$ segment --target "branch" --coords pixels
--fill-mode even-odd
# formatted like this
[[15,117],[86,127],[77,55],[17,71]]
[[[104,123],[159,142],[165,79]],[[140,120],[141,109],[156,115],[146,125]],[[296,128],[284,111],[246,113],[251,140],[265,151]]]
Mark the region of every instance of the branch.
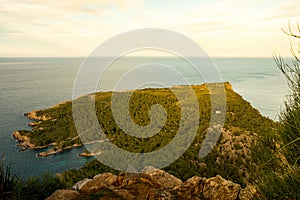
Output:
[[[288,31],[284,30],[283,28],[281,29],[284,33],[288,35],[296,38],[300,38],[300,35],[295,34],[292,30],[291,28],[290,21],[288,23]],[[297,26],[299,34],[300,34],[300,27],[298,22],[297,21]]]

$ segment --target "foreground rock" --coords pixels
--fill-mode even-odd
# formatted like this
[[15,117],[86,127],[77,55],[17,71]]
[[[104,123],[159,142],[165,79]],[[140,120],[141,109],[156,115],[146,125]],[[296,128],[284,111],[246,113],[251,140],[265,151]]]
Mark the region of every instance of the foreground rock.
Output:
[[207,198],[205,199],[216,199],[229,200],[238,199],[238,195],[240,190],[241,190],[241,186],[240,185],[224,179],[219,175],[216,175],[218,176],[206,180],[204,184],[203,191],[203,196]]
[[93,199],[140,200],[175,200],[180,199],[185,200],[215,199],[230,200],[244,199],[245,200],[252,199],[253,195],[256,195],[256,191],[253,186],[242,189],[240,185],[224,179],[219,175],[208,179],[197,176],[191,178],[184,182],[170,174],[162,170],[159,170],[152,167],[148,167],[139,174],[121,173],[117,176],[110,173],[106,173],[95,176],[93,179],[86,179],[77,183],[73,188],[75,190],[58,190],[49,197],[48,200],[55,199],[69,200],[74,199],[89,199],[93,196]]
[[63,200],[72,199],[76,198],[79,194],[79,192],[78,191],[70,190],[58,190],[54,192],[51,196],[46,199],[47,200]]

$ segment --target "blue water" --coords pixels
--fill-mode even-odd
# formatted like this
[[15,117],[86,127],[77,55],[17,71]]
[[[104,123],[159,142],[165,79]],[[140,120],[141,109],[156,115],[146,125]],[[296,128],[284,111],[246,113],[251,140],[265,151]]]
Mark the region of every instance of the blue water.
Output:
[[[82,151],[81,147],[72,149],[63,153],[45,158],[40,158],[35,156],[38,151],[33,151],[29,150],[20,152],[15,141],[12,137],[12,131],[22,129],[29,129],[27,124],[31,121],[22,115],[31,110],[46,108],[66,100],[70,100],[72,97],[73,84],[78,70],[84,58],[0,58],[0,151],[5,152],[6,160],[14,162],[14,169],[16,173],[25,177],[33,175],[40,175],[47,171],[53,174],[62,172],[71,168],[79,168],[90,159],[77,156]],[[219,68],[220,73],[224,81],[228,81],[232,83],[234,90],[240,94],[264,115],[276,120],[278,119],[277,114],[283,104],[283,100],[287,92],[287,86],[286,81],[277,68],[272,58],[214,58],[213,60]],[[168,58],[159,58],[160,61],[170,65],[176,65],[176,59]],[[146,58],[128,58],[116,64],[122,66],[126,62],[136,62],[140,59],[148,59]],[[186,74],[192,81],[195,74],[187,72]],[[162,74],[161,77],[166,78],[167,74]]]

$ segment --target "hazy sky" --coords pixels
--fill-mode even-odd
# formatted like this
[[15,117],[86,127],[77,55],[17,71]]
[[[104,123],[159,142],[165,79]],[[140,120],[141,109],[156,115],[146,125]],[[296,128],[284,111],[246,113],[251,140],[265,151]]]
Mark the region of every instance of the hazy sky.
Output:
[[167,0],[161,1],[153,0],[48,0],[0,0],[0,56],[86,56],[104,41],[117,34],[139,28],[164,28],[179,32],[189,37],[203,47],[210,56],[271,56],[274,51],[288,57],[290,42],[296,44],[297,40],[286,36],[280,29],[287,27],[289,19],[296,28],[297,19],[300,24],[300,0],[294,0],[184,0]]

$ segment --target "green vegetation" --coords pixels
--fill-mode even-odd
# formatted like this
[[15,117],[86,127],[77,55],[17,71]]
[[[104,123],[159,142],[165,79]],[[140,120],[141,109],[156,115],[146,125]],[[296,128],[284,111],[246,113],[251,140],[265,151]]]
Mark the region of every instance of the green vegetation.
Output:
[[111,172],[113,174],[118,174],[119,172],[105,165],[104,165],[95,159],[91,161],[86,163],[82,168],[78,169],[72,169],[67,171],[62,174],[62,178],[69,188],[71,187],[77,182],[86,178],[93,178],[95,175],[107,172]]
[[[281,137],[283,141],[284,147],[288,161],[294,164],[300,164],[300,55],[299,57],[291,47],[291,51],[293,58],[291,61],[291,64],[286,64],[281,57],[276,58],[277,65],[287,79],[290,90],[290,94],[289,94],[285,103],[285,109],[281,112],[280,117],[280,126],[281,124],[280,131]],[[291,32],[290,35],[296,37],[298,37]],[[300,46],[298,51],[300,54]],[[299,34],[300,36],[300,29]]]
[[[44,115],[48,117],[48,120],[42,121],[34,127],[32,132],[30,135],[30,142],[38,146],[43,146],[48,145],[54,142],[57,142],[57,147],[62,148],[78,143],[82,143],[78,137],[76,140],[77,134],[72,116],[72,107],[71,102],[67,102],[58,106],[60,107],[55,107],[44,110],[37,111],[37,116],[41,116]],[[74,138],[74,140],[70,140]]]
[[293,167],[293,168],[288,169],[283,173],[277,173],[267,172],[262,176],[258,179],[258,184],[260,191],[263,196],[262,198],[265,199],[299,199],[300,195],[300,172],[299,167],[297,168]]
[[[257,186],[259,199],[300,199],[300,59],[292,48],[293,61],[287,65],[280,56],[275,59],[279,68],[287,78],[291,91],[285,103],[285,109],[280,113],[280,122],[275,122],[263,116],[239,95],[233,91],[229,83],[225,83],[227,108],[226,109],[226,118],[222,134],[217,143],[209,154],[203,158],[198,157],[200,148],[205,136],[210,131],[214,131],[214,128],[209,128],[211,113],[211,96],[206,84],[202,85],[192,86],[198,98],[200,116],[198,130],[194,141],[187,151],[173,163],[163,169],[181,179],[185,180],[195,175],[209,178],[219,174],[225,178],[240,184],[244,187],[248,184],[253,184]],[[84,119],[90,114],[88,104],[95,101],[96,115],[99,123],[106,137],[117,146],[127,151],[143,153],[157,150],[168,144],[175,136],[179,128],[181,115],[180,110],[181,103],[169,88],[161,88],[153,89],[149,88],[133,92],[129,104],[129,113],[132,120],[140,126],[146,126],[150,123],[149,110],[154,104],[159,104],[165,108],[166,114],[166,121],[157,134],[151,137],[145,138],[134,137],[124,132],[115,120],[111,108],[112,92],[101,92],[84,96],[74,101],[84,106],[78,108]],[[69,188],[79,181],[106,172],[117,173],[119,172],[95,160],[87,163],[80,169],[74,169],[64,172],[59,178],[46,174],[41,178],[29,178],[26,182],[11,173],[11,165],[4,166],[3,159],[0,163],[0,199],[45,198],[57,189]],[[54,151],[82,143],[76,131],[72,113],[72,102],[68,101],[52,108],[41,110],[35,112],[36,118],[42,119],[37,122],[31,131],[23,130],[19,131],[21,136],[29,137],[31,143],[37,147],[51,145]],[[101,197],[101,192],[82,197],[89,199],[97,199]],[[82,130],[87,130],[93,125],[88,121],[82,121]],[[97,134],[87,136],[92,141],[97,141]],[[185,86],[172,87],[180,93]],[[290,30],[289,35],[295,37],[300,38]],[[194,119],[192,112],[186,118]],[[118,159],[118,155],[111,155],[112,159]],[[190,101],[191,97],[187,96],[184,101]],[[127,92],[119,92],[125,96]],[[121,95],[116,104],[120,103]],[[157,118],[163,119],[163,114]],[[92,153],[86,150],[85,153]]]
[[18,189],[20,185],[20,180],[16,175],[12,173],[12,164],[6,165],[5,167],[4,162],[4,154],[2,154],[2,159],[0,162],[0,199],[11,199],[17,197],[19,192]]
[[0,163],[0,200],[10,199],[8,200],[15,199],[44,199],[50,195],[58,189],[66,188],[66,184],[59,178],[46,173],[40,178],[34,177],[30,177],[25,181],[13,173],[12,164],[4,165],[4,155],[3,153],[2,159]]
[[[290,89],[290,93],[287,97],[284,110],[280,114],[280,124],[278,131],[281,142],[281,146],[278,150],[277,156],[282,153],[285,157],[281,160],[285,163],[285,167],[283,171],[276,170],[275,173],[265,172],[258,182],[258,186],[265,199],[300,199],[300,57],[294,51],[293,47],[291,47],[291,52],[293,57],[290,64],[287,64],[282,57],[276,57],[275,60],[278,67],[286,77]],[[300,30],[298,25],[299,35],[293,33],[289,24],[289,32],[284,32],[293,37],[300,38]],[[298,53],[300,53],[300,49],[298,49]]]
[[[210,153],[205,158],[201,159],[198,156],[201,145],[208,130],[211,114],[210,95],[206,85],[192,86],[198,98],[200,115],[198,131],[195,139],[190,148],[178,160],[163,169],[183,180],[187,179],[194,175],[199,175],[203,177],[211,177],[219,174],[225,178],[244,185],[255,182],[255,176],[259,176],[263,169],[270,171],[277,169],[280,164],[277,159],[272,159],[266,163],[266,161],[272,157],[276,158],[276,145],[279,141],[279,136],[276,131],[278,124],[271,120],[263,116],[239,95],[232,90],[230,85],[226,83],[226,93],[227,113],[223,133],[218,143]],[[177,133],[180,121],[180,103],[174,94],[167,88],[158,88],[156,89],[146,89],[135,91],[131,97],[129,105],[130,109],[130,114],[135,123],[142,126],[148,125],[150,121],[148,113],[151,106],[158,103],[164,107],[167,115],[166,121],[160,132],[153,136],[148,138],[138,138],[125,133],[117,124],[114,119],[111,108],[111,92],[100,92],[93,95],[87,95],[75,100],[80,103],[84,103],[95,100],[96,113],[100,124],[106,135],[114,144],[123,149],[133,152],[150,152],[158,149],[168,144]],[[47,119],[42,121],[35,126],[30,134],[26,133],[30,138],[31,143],[40,146],[49,144],[54,142],[58,144],[53,148],[61,148],[81,142],[77,134],[73,120],[72,111],[72,102],[67,102],[55,107],[38,111],[35,113],[39,117],[45,116]],[[108,171],[115,172],[115,171],[97,161],[92,161],[79,170],[73,170],[63,173],[63,179],[70,185],[87,177],[92,177],[97,174]],[[88,109],[79,110],[84,116],[89,114]],[[85,130],[89,128],[90,124],[85,122],[81,128]],[[184,86],[175,88],[180,91]],[[112,155],[113,158],[117,159],[116,155]],[[86,108],[89,106],[83,106],[79,108]],[[192,119],[193,115],[188,117]]]
[[[206,85],[192,86],[198,98],[200,115],[198,131],[195,140],[187,151],[177,160],[163,169],[181,179],[185,180],[195,175],[203,177],[212,177],[218,174],[225,178],[240,184],[244,187],[250,183],[257,184],[264,198],[298,198],[299,172],[299,123],[299,89],[293,92],[294,97],[289,99],[286,103],[286,110],[282,113],[280,123],[275,122],[263,116],[239,95],[232,90],[230,85],[226,82],[225,86],[227,108],[225,124],[218,142],[209,154],[203,158],[198,157],[200,148],[205,136],[209,130],[209,126],[211,115],[211,100],[209,91]],[[134,90],[129,103],[129,113],[134,122],[143,127],[150,123],[149,111],[152,105],[159,104],[166,109],[166,121],[157,134],[151,137],[145,138],[134,137],[126,133],[119,127],[114,119],[111,107],[112,97],[112,92],[101,92],[81,97],[75,101],[81,105],[78,109],[85,119],[90,113],[88,104],[94,100],[98,121],[107,138],[120,148],[132,152],[151,152],[159,149],[168,144],[177,133],[180,123],[181,114],[179,101],[169,88]],[[72,110],[72,102],[70,101],[48,109],[36,111],[36,116],[43,119],[36,123],[32,131],[18,131],[21,135],[29,137],[31,143],[37,146],[45,146],[52,144],[54,150],[65,148],[82,142],[78,136],[73,119]],[[73,169],[63,173],[60,179],[45,175],[42,179],[32,178],[27,180],[21,191],[23,195],[29,196],[33,193],[45,197],[57,188],[70,187],[80,180],[91,177],[104,172],[119,173],[98,161],[94,160],[84,165],[81,169]],[[82,130],[88,130],[91,126],[90,122],[82,121]],[[89,136],[91,141],[96,141],[98,136],[94,134]],[[185,86],[175,87],[180,92]],[[187,118],[193,119],[192,111]],[[112,155],[112,159],[118,159],[117,155]],[[280,187],[279,183],[287,187]],[[187,96],[186,101],[191,100]]]
[[52,175],[48,173],[45,173],[41,178],[35,177],[29,177],[25,182],[24,180],[21,188],[21,192],[19,198],[22,199],[44,199],[51,195],[55,190],[66,188],[67,185],[58,177]]
[[[279,124],[263,116],[239,95],[233,91],[230,87],[226,87],[227,111],[224,132],[215,148],[205,158],[201,159],[198,157],[198,153],[209,126],[210,114],[210,98],[209,93],[204,84],[200,86],[193,86],[199,100],[200,118],[198,131],[195,140],[189,149],[175,162],[164,168],[168,172],[183,180],[185,180],[195,175],[206,177],[211,177],[219,174],[225,178],[241,184],[244,186],[249,183],[255,183],[255,176],[260,176],[264,169],[272,172],[280,166],[280,162],[276,159],[272,159],[268,162],[265,162],[272,157],[276,158],[276,145],[279,141],[279,136],[276,130]],[[137,124],[142,125],[146,125],[150,122],[147,113],[152,104],[159,103],[165,107],[168,116],[165,125],[158,134],[149,138],[139,138],[131,136],[125,133],[119,128],[114,120],[111,108],[111,92],[102,92],[95,95],[95,104],[99,121],[107,137],[116,145],[128,151],[135,152],[150,152],[158,149],[168,144],[176,134],[179,126],[180,115],[178,101],[176,97],[168,88],[165,89],[145,89],[134,92],[131,98],[130,105],[130,115]],[[53,136],[61,140],[51,140],[51,142],[63,143],[69,139],[77,136],[69,130],[74,130],[71,112],[71,102],[59,105],[59,107],[38,111],[39,116],[45,115],[48,119],[36,126],[31,137],[39,139]],[[63,180],[70,186],[78,181],[88,177],[91,178],[98,173],[109,172],[116,173],[116,171],[100,163],[96,160],[94,160],[78,170],[75,169],[62,173]],[[63,135],[60,138],[61,129],[65,130]],[[91,99],[91,95],[82,97],[83,98]],[[38,136],[36,129],[41,129]],[[47,131],[51,129],[51,134]]]

